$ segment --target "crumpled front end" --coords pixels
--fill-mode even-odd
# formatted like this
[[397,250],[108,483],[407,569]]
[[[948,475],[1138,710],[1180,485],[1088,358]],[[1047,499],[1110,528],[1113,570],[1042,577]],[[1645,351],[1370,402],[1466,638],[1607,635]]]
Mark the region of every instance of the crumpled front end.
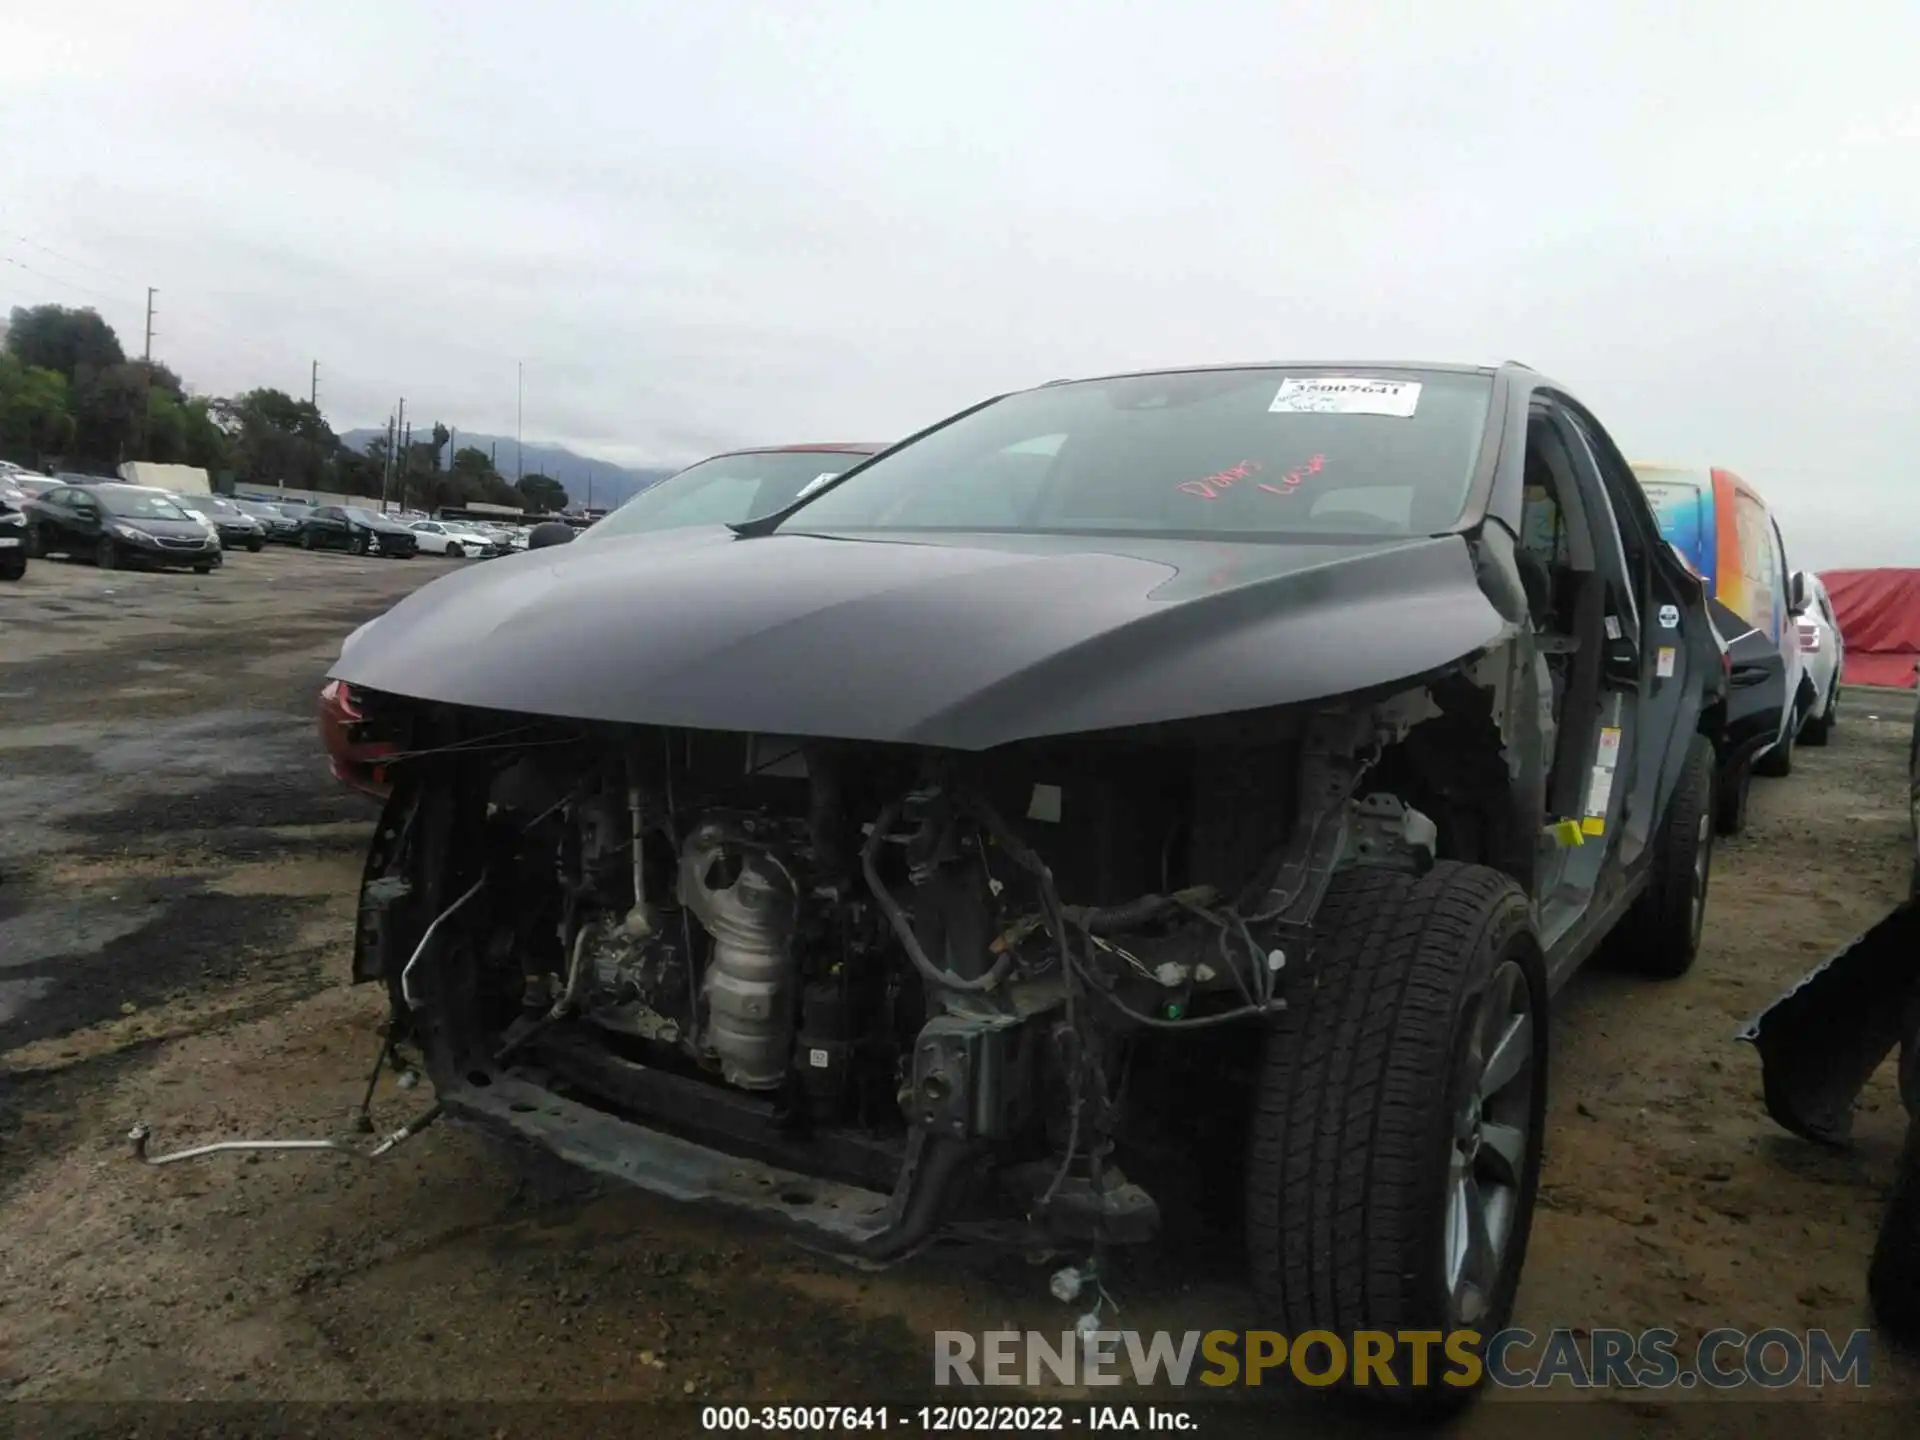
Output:
[[1395,690],[1246,713],[1023,742],[974,753],[914,745],[581,722],[380,697],[395,786],[367,865],[355,977],[386,983],[450,1113],[530,1137],[580,1164],[677,1198],[705,1200],[794,1223],[840,1253],[879,1262],[907,1254],[944,1227],[989,1237],[1131,1242],[1155,1233],[1166,1187],[1193,1185],[1214,1157],[1239,1157],[1245,1070],[1262,1026],[1294,986],[1312,983],[1315,911],[1336,868],[1353,863],[1421,868],[1441,854],[1527,871],[1539,837],[1512,743],[1536,746],[1528,687],[1509,684],[1512,642]]

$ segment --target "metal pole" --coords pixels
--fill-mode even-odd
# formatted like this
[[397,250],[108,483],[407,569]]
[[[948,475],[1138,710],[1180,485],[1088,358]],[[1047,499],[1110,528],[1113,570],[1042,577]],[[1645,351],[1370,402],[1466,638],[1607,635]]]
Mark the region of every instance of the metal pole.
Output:
[[310,388],[310,403],[317,411],[318,360],[312,360]]
[[[405,401],[403,396],[399,401],[398,414],[395,429],[396,438],[400,441],[399,447],[395,454],[394,473],[399,485],[400,491],[404,495],[406,481],[404,463],[406,455],[403,433],[405,429]],[[388,509],[388,498],[383,494],[382,513]]]
[[[387,430],[387,443],[385,461],[383,468],[381,499],[382,514],[386,511],[393,473],[396,424],[394,417],[390,415]],[[403,398],[400,406],[405,407]]]
[[409,422],[405,428],[400,452],[404,458],[404,463],[400,473],[399,498],[400,506],[403,511],[407,507],[409,484],[411,476],[411,427]]

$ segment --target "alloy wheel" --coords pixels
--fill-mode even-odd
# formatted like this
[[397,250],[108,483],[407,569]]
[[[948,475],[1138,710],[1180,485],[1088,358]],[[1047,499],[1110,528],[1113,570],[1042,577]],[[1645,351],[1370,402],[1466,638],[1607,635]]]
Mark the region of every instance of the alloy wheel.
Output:
[[1453,1139],[1449,1154],[1445,1226],[1445,1278],[1450,1319],[1456,1327],[1471,1327],[1485,1316],[1500,1286],[1514,1239],[1531,1147],[1536,1143],[1531,1116],[1535,1015],[1531,989],[1518,962],[1508,959],[1495,970],[1478,999],[1458,1080]]

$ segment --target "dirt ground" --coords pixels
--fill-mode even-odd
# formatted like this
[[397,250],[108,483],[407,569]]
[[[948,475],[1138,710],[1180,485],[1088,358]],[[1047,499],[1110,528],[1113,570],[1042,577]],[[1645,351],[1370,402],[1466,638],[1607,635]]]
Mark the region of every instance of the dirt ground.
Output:
[[[239,1136],[350,1136],[349,1119],[376,1048],[382,996],[344,985],[354,893],[373,810],[329,779],[312,733],[313,694],[346,632],[450,565],[271,552],[236,556],[215,576],[131,574],[46,562],[0,595],[0,1398],[60,1429],[155,1423],[141,1402],[251,1402],[238,1429],[288,1428],[312,1401],[442,1405],[412,1433],[527,1433],[565,1401],[659,1401],[660,1434],[697,1429],[695,1399],[866,1404],[928,1396],[933,1330],[1070,1325],[1036,1265],[964,1249],[940,1250],[880,1275],[850,1270],[749,1225],[597,1183],[453,1126],[438,1126],[376,1165],[334,1155],[281,1155],[146,1169],[128,1159],[124,1135],[137,1120],[153,1126],[155,1149]],[[1793,978],[1886,910],[1902,892],[1909,862],[1903,779],[1907,711],[1851,693],[1830,748],[1800,751],[1790,779],[1757,782],[1749,831],[1718,850],[1702,962],[1684,982],[1657,985],[1590,970],[1558,1002],[1546,1175],[1517,1321],[1526,1326],[1851,1329],[1865,1325],[1864,1273],[1903,1122],[1888,1073],[1875,1080],[1850,1154],[1819,1153],[1775,1130],[1761,1108],[1756,1059],[1733,1032]],[[1128,1259],[1110,1281],[1122,1326],[1184,1330],[1259,1324],[1229,1265],[1175,1254]],[[1758,1422],[1740,1399],[1600,1397],[1557,1409],[1555,1426],[1571,1434],[1749,1435]],[[1876,1345],[1869,1393],[1792,1391],[1794,1434],[1897,1434],[1920,1394],[1920,1366]],[[1312,1436],[1346,1429],[1354,1417],[1323,1397],[1267,1398],[1201,1424],[1211,1434],[1254,1422]],[[1535,1397],[1500,1394],[1458,1424],[1468,1437],[1507,1433]],[[375,1110],[383,1130],[409,1118],[425,1101],[384,1079]]]

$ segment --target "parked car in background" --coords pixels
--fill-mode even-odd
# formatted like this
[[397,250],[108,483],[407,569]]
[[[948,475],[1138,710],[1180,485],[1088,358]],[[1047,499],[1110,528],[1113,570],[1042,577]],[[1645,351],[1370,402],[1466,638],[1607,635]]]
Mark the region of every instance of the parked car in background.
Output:
[[243,512],[261,524],[265,541],[274,543],[297,544],[299,540],[300,522],[296,517],[270,503],[241,499],[231,502]]
[[778,512],[887,447],[875,442],[846,442],[754,448],[722,453],[702,460],[632,496],[618,508],[583,531],[580,538],[599,541],[638,533],[720,523],[741,523]]
[[[791,505],[796,498],[886,448],[879,443],[847,442],[759,448],[725,453],[694,464],[629,499],[622,507],[567,538],[628,535],[757,518]],[[331,681],[322,690],[319,707],[321,740],[335,777],[368,794],[384,794],[385,772],[375,775],[375,760],[391,751],[363,738],[369,726],[350,685]],[[506,549],[532,548],[532,527],[524,527],[524,544],[511,546],[512,527],[477,521],[441,521],[442,525],[467,525]]]
[[328,548],[345,550],[358,555],[377,555],[410,559],[418,552],[418,537],[404,524],[365,508],[356,506],[318,506],[303,516],[299,542],[307,550]]
[[28,524],[23,507],[28,502],[16,492],[10,495],[0,494],[0,580],[17,581],[25,575],[29,557],[27,528]]
[[28,498],[32,498],[62,483],[50,477],[29,472],[19,472],[9,477],[9,481],[15,490]]
[[1805,713],[1799,739],[1810,746],[1827,745],[1832,726],[1836,723],[1845,655],[1845,642],[1830,597],[1819,575],[1811,571],[1798,571],[1791,582],[1803,664],[1802,703]]
[[499,537],[453,522],[422,519],[410,522],[409,527],[415,532],[420,550],[426,553],[446,555],[451,558],[488,558],[504,553],[506,547]]
[[[1712,855],[1713,744],[1699,728],[1727,683],[1700,585],[1663,541],[1646,498],[1598,420],[1555,383],[1523,367],[1300,365],[1145,373],[1047,385],[983,403],[858,466],[821,456],[765,514],[767,464],[664,509],[696,529],[613,531],[632,504],[539,562],[466,568],[414,592],[348,640],[334,669],[398,779],[365,868],[352,975],[389,986],[446,1113],[530,1139],[613,1178],[771,1218],[871,1263],[913,1256],[950,1224],[1053,1250],[1150,1241],[1161,1223],[1154,1179],[1196,1169],[1234,1196],[1257,1313],[1281,1332],[1502,1330],[1520,1284],[1544,1143],[1552,997],[1603,944],[1652,975],[1680,976],[1698,954]],[[1398,1352],[1390,1394],[1440,1409],[1470,1393]]]
[[204,519],[215,528],[224,548],[243,548],[256,553],[264,548],[266,541],[266,526],[228,497],[210,494],[182,494],[171,491],[171,496],[183,509]]
[[1800,633],[1794,621],[1786,548],[1775,519],[1757,490],[1727,468],[1635,464],[1634,471],[1656,512],[1664,535],[1704,580],[1717,627],[1727,645],[1730,685],[1724,725],[1716,746],[1720,774],[1716,819],[1722,833],[1733,834],[1744,828],[1752,774],[1781,776],[1789,773],[1794,745],[1804,714]]
[[188,567],[203,575],[222,564],[221,542],[209,523],[192,516],[164,493],[115,481],[79,486],[61,485],[47,491],[27,504],[28,550],[34,556],[58,554],[91,559],[103,570],[123,566]]

